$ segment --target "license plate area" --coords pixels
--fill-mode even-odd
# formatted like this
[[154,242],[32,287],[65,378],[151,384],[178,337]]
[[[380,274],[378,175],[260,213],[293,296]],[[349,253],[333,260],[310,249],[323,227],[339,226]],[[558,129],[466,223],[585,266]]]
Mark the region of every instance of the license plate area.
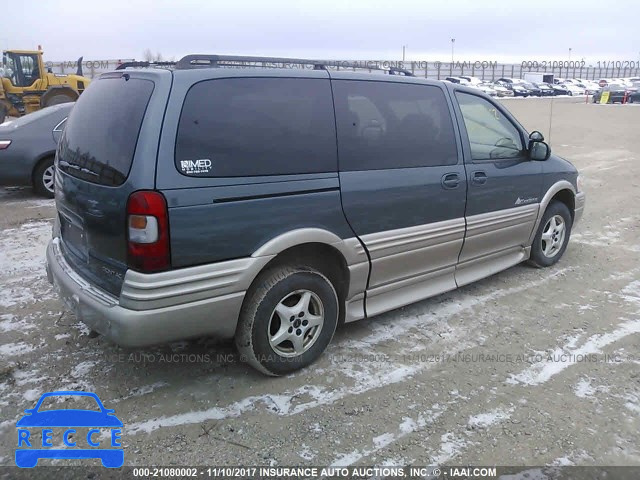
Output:
[[60,214],[61,235],[65,243],[65,246],[71,250],[76,255],[80,257],[84,260],[86,260],[88,251],[86,234],[80,223],[63,214]]

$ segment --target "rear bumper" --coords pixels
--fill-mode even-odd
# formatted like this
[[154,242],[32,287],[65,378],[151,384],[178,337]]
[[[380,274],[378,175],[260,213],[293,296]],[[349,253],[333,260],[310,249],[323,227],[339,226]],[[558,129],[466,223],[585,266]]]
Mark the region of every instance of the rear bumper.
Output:
[[[132,272],[133,281],[127,271],[121,297],[117,298],[90,284],[67,263],[61,250],[59,238],[54,238],[49,244],[47,250],[47,276],[69,309],[90,328],[122,346],[137,347],[167,342],[197,336],[211,335],[223,338],[230,338],[234,336],[240,309],[253,272],[268,262],[269,257],[218,263],[211,266],[196,267],[148,275]],[[230,278],[229,271],[238,273]]]
[[586,201],[586,197],[584,192],[580,192],[575,195],[575,203],[574,218],[573,223],[574,225],[581,220],[583,214]]

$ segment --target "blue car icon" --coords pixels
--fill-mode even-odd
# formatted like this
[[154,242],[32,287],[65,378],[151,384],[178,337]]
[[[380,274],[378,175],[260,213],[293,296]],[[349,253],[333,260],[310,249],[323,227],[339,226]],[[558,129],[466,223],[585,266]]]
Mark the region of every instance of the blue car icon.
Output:
[[[114,410],[105,408],[97,395],[89,392],[67,391],[57,391],[43,394],[34,408],[25,410],[26,415],[21,418],[16,424],[18,431],[18,448],[15,452],[15,459],[17,467],[28,468],[36,467],[39,458],[72,459],[100,458],[104,467],[113,468],[121,467],[124,462],[124,452],[120,442],[123,424],[114,414]],[[63,409],[39,411],[44,399],[57,396],[81,396],[93,398],[97,404],[100,410],[72,409]],[[71,440],[77,432],[74,427],[89,428],[86,437],[87,448],[77,448],[77,442]],[[58,449],[53,447],[53,428],[58,430],[65,429],[62,438],[64,445],[69,448]],[[108,428],[112,430],[108,444],[109,448],[105,448],[101,443],[107,443],[101,437],[99,428]],[[41,430],[40,435],[33,435],[34,431],[27,430],[26,427],[36,427]]]

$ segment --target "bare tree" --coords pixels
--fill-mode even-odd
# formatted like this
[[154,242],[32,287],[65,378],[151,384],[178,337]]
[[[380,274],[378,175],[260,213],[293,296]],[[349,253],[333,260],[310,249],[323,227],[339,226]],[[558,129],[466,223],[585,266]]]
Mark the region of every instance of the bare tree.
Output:
[[154,54],[151,49],[147,48],[143,53],[143,57],[145,61],[150,62],[160,62],[164,61],[163,56],[160,52],[158,52]]

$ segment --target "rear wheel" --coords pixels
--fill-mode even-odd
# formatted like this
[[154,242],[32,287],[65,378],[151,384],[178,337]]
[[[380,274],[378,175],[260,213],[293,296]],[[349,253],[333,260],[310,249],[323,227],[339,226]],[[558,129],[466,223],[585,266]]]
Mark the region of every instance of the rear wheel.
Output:
[[242,360],[247,362],[262,373],[275,376],[289,373],[309,365],[322,354],[330,342],[336,329],[340,309],[335,288],[329,280],[320,272],[309,267],[298,267],[284,266],[266,272],[259,277],[255,285],[247,294],[241,312],[235,340]]
[[51,156],[39,163],[34,172],[33,179],[34,190],[40,195],[49,198],[54,198],[54,177],[55,173],[54,160]]
[[544,214],[533,242],[531,252],[529,263],[540,268],[550,266],[554,264],[561,258],[565,251],[570,237],[572,225],[572,218],[568,208],[564,203],[557,201],[552,201]]

